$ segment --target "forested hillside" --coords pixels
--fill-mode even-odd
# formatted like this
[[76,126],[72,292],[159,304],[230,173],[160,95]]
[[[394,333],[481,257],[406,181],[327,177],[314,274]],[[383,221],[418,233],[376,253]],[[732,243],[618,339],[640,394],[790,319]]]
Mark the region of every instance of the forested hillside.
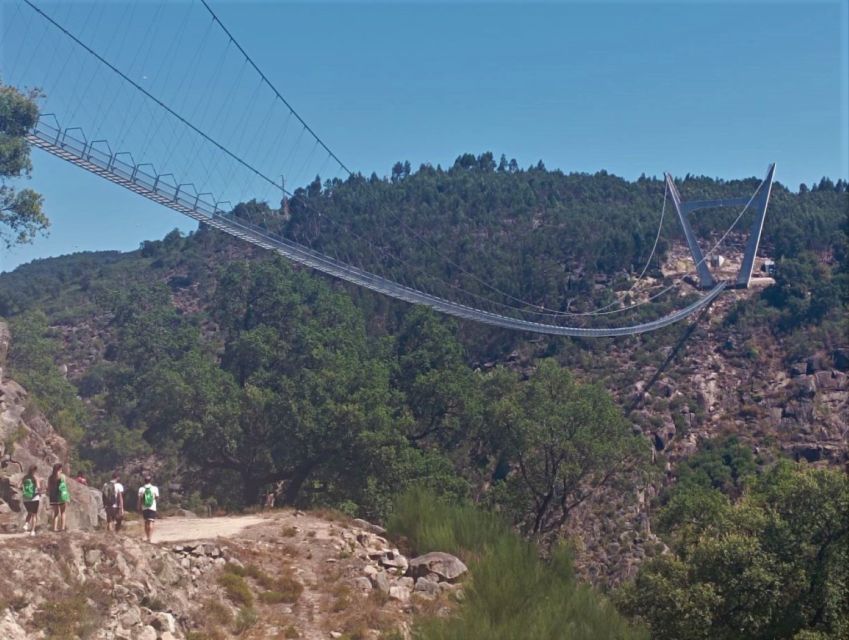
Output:
[[[464,290],[502,302],[522,300],[554,310],[584,310],[611,297],[609,287],[594,288],[596,274],[622,279],[642,269],[651,255],[664,202],[663,180],[643,177],[632,183],[603,171],[593,175],[546,171],[542,163],[523,171],[503,157],[497,166],[491,154],[460,156],[449,170],[424,165],[413,174],[408,164],[397,164],[388,180],[355,176],[344,182],[318,182],[296,191],[287,208],[291,215],[280,215],[251,204],[237,208],[233,214],[265,225],[327,253],[422,285],[439,288],[438,278]],[[775,259],[799,257],[808,252],[832,255],[839,263],[846,256],[845,216],[849,201],[846,182],[825,180],[796,194],[779,184],[774,185],[763,242],[766,252]],[[677,181],[680,191],[688,200],[748,196],[759,186],[760,179],[726,181],[689,176]],[[693,226],[708,246],[731,226],[740,210],[728,207],[698,213]],[[658,247],[650,265],[656,275],[672,241],[681,237],[680,225],[669,203]],[[746,234],[753,215],[750,210],[737,224],[735,231]],[[735,245],[736,235],[724,248]]]
[[[279,485],[285,504],[333,507],[358,516],[385,520],[403,489],[421,486],[451,502],[471,501],[495,511],[547,554],[568,541],[582,576],[607,587],[638,580],[616,596],[622,610],[648,624],[657,637],[753,637],[792,637],[803,628],[834,634],[847,630],[847,610],[836,597],[845,586],[846,523],[822,495],[846,500],[846,479],[833,469],[845,462],[849,354],[846,333],[848,195],[845,182],[824,180],[797,193],[775,185],[761,251],[777,261],[775,283],[763,289],[728,293],[710,312],[668,329],[640,337],[594,341],[539,338],[450,320],[316,275],[203,227],[186,238],[176,231],[133,252],[79,254],[36,262],[0,276],[0,313],[13,328],[9,369],[74,448],[72,465],[99,478],[118,466],[128,473],[153,467],[165,486],[163,503],[191,507],[210,500],[233,509],[255,504],[262,492]],[[388,179],[362,177],[301,189],[277,210],[254,202],[238,205],[232,214],[406,283],[435,283],[437,279],[481,296],[501,292],[549,309],[579,311],[610,304],[629,288],[651,254],[664,197],[663,182],[649,177],[630,182],[608,174],[565,174],[538,166],[525,170],[487,154],[461,156],[450,170],[397,164]],[[744,569],[763,577],[763,594],[780,592],[782,608],[801,602],[806,612],[792,619],[777,608],[764,619],[747,618],[743,594],[722,589],[731,552]],[[667,268],[681,244],[677,220],[668,207],[660,242],[647,272],[658,287],[673,283]],[[678,184],[686,198],[750,195],[760,180],[723,181],[688,176]],[[706,244],[723,233],[738,211],[700,213],[695,226]],[[819,523],[791,537],[795,516],[780,505],[807,499]],[[698,624],[675,628],[660,612],[668,601],[699,612]],[[734,538],[740,544],[699,556],[692,546],[702,535]],[[681,304],[680,289],[628,318],[656,315]],[[775,567],[795,544],[805,547],[794,566]],[[753,520],[773,522],[773,529],[747,526]],[[727,630],[729,611],[744,612]],[[825,592],[827,607],[813,604]]]

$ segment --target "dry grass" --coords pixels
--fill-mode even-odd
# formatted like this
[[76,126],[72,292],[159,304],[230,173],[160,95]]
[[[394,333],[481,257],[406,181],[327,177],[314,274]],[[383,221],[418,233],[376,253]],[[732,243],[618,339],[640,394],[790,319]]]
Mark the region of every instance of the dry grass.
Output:
[[339,583],[338,582],[331,592],[333,598],[333,602],[330,610],[335,613],[347,610],[352,604],[352,593],[351,588],[347,585]]
[[43,632],[45,640],[64,640],[77,637],[85,638],[94,633],[107,609],[111,598],[103,583],[91,580],[83,584],[70,584],[69,594],[54,598],[44,603],[33,620],[39,630]]
[[206,629],[199,631],[191,631],[186,634],[186,640],[225,640],[226,636],[220,629],[210,628],[212,629]]
[[260,601],[266,604],[296,603],[303,589],[301,583],[293,582],[291,588],[283,590],[275,589],[262,592],[259,596]]
[[349,527],[352,522],[352,518],[348,515],[338,510],[330,508],[319,508],[310,512],[310,515],[328,522],[332,522]]
[[[431,599],[417,596],[414,592],[412,600],[413,610],[416,615],[426,618],[432,618],[442,614],[446,609],[451,610],[455,609],[458,605],[457,600],[451,597],[447,597],[443,594]],[[453,595],[454,592],[447,592]]]
[[340,630],[344,633],[342,637],[351,640],[356,640],[369,637],[368,630],[379,630],[382,634],[391,633],[396,629],[398,624],[399,612],[387,595],[379,590],[372,590],[367,597],[360,597],[343,583],[335,585],[331,592],[332,598],[330,609],[330,614],[325,625],[328,630]]
[[199,628],[186,634],[186,640],[225,640],[226,634],[221,630],[233,622],[233,615],[229,607],[217,599],[209,598],[200,603],[200,607],[193,613],[193,619]]
[[255,565],[251,564],[240,566],[229,563],[224,566],[222,575],[219,579],[219,583],[224,587],[230,599],[236,603],[248,607],[252,606],[253,598],[245,578],[250,578],[264,591],[259,594],[259,600],[265,604],[296,603],[303,591],[303,585],[292,576],[288,567],[284,567],[285,574],[275,577],[270,575]]
[[240,635],[257,624],[259,618],[257,613],[252,607],[241,607],[234,622],[233,631],[236,635]]
[[217,600],[211,598],[204,601],[202,610],[206,621],[215,625],[222,626],[230,624],[233,618],[231,611],[226,605]]

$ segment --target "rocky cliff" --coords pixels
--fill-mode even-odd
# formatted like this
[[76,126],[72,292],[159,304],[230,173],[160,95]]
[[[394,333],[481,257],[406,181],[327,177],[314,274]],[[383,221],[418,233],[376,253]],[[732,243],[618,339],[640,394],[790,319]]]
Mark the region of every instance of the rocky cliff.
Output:
[[682,341],[647,358],[627,343],[618,343],[592,361],[598,371],[617,371],[608,380],[582,365],[586,375],[597,378],[615,393],[637,432],[643,433],[650,443],[657,473],[652,477],[633,477],[627,489],[603,492],[574,511],[564,533],[577,543],[577,567],[584,577],[597,584],[614,585],[634,575],[643,559],[666,552],[666,546],[651,530],[658,495],[677,480],[677,464],[697,451],[704,442],[729,435],[748,445],[757,458],[768,460],[777,455],[817,465],[846,465],[849,458],[849,350],[841,348],[834,350],[814,349],[806,358],[787,364],[785,345],[765,327],[744,332],[725,322],[733,303],[753,293],[743,290],[718,301],[689,333],[681,327]]
[[[39,410],[30,403],[25,388],[4,375],[6,359],[11,338],[7,325],[0,320],[0,531],[15,531],[22,524],[23,518],[20,490],[21,480],[26,469],[33,464],[38,466],[37,476],[46,479],[54,462],[68,462],[68,445]],[[103,516],[102,499],[99,491],[93,490],[68,478],[71,502],[67,515],[67,527],[77,530],[92,530]],[[48,508],[43,506],[40,513],[40,526],[46,526]]]

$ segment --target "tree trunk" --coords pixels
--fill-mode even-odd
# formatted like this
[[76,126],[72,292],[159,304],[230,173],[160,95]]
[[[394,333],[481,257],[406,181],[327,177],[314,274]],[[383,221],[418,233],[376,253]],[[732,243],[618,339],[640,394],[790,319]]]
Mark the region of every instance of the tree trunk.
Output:
[[259,495],[261,487],[261,483],[260,479],[253,476],[246,472],[247,473],[242,473],[243,487],[243,498],[244,506],[250,506],[259,504]]
[[539,535],[542,531],[544,518],[548,510],[552,497],[552,493],[550,490],[544,497],[543,501],[537,504],[537,506],[533,528],[533,535]]
[[313,469],[316,465],[316,461],[311,461],[301,465],[295,469],[291,477],[287,483],[283,495],[283,503],[289,505],[294,505],[298,497],[304,483],[308,478]]

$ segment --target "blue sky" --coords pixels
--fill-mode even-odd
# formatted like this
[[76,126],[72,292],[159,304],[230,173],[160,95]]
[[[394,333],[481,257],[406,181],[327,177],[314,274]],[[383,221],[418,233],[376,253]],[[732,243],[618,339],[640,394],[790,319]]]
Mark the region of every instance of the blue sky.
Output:
[[[548,167],[571,171],[607,170],[630,179],[669,171],[732,178],[762,175],[769,161],[777,162],[777,179],[793,188],[824,176],[849,178],[847,2],[573,3],[299,3],[215,2],[209,3],[287,99],[351,169],[385,175],[396,160],[450,164],[459,153],[490,151],[516,158],[523,167],[542,159]],[[214,97],[252,94],[252,77],[226,83],[244,70],[238,57],[217,68],[217,56],[192,55],[207,26],[198,3],[36,3],[82,34],[154,93],[191,109],[201,109],[202,94],[178,73],[163,73],[168,53],[182,60],[197,57],[195,80],[208,76],[221,84]],[[193,222],[36,150],[32,186],[43,193],[53,224],[50,237],[0,254],[0,271],[35,258],[85,250],[136,248],[141,240],[160,237],[175,227],[191,230]],[[0,70],[5,81],[44,87],[62,54],[46,45],[25,62],[15,57],[17,42],[53,43],[59,36],[38,25],[24,36],[28,8],[2,0]],[[49,86],[50,109],[74,115],[73,122],[115,140],[122,110],[129,112],[130,98],[117,99],[112,120],[94,121],[112,94],[91,66],[81,68],[76,94]],[[245,124],[246,135],[260,115],[240,116],[238,104],[218,122],[222,137]],[[125,148],[144,147],[152,161],[169,156],[170,135],[150,145],[141,134]],[[132,5],[138,16],[135,31],[120,31]],[[145,24],[190,25],[172,36],[167,28],[147,30]],[[189,155],[172,160],[194,180]],[[93,101],[89,110],[68,104],[80,94]],[[65,66],[68,78],[83,56]],[[214,32],[208,39],[209,52],[215,52]]]

